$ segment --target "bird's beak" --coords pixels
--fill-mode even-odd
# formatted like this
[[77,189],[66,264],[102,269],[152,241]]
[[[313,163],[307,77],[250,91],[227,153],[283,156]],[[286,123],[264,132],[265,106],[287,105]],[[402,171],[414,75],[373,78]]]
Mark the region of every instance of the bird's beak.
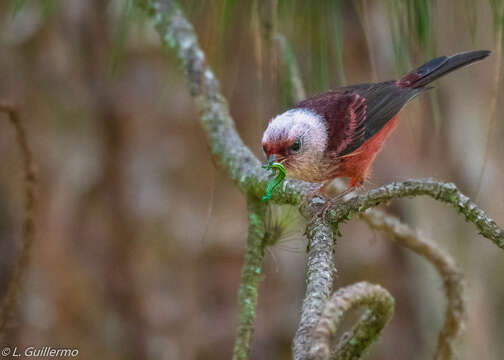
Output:
[[276,154],[271,154],[267,159],[264,165],[267,166],[273,164],[277,159]]

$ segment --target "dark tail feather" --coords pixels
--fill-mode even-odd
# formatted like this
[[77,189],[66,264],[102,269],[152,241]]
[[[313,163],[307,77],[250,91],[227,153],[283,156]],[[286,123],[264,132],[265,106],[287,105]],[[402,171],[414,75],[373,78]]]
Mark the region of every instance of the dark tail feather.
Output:
[[427,85],[433,81],[461,67],[486,58],[490,53],[490,51],[484,50],[474,51],[456,54],[449,57],[444,56],[433,59],[401,78],[397,83],[400,87],[419,88]]

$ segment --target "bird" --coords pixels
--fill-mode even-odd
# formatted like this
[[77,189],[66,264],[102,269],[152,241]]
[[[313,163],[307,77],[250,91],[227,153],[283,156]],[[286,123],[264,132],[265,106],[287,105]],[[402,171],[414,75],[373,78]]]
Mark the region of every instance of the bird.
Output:
[[372,164],[384,145],[387,139],[399,123],[398,113],[410,100],[432,88],[429,84],[435,80],[459,68],[484,59],[491,53],[486,50],[479,50],[438,57],[431,60],[403,76],[399,80],[346,86],[308,98],[270,120],[262,136],[262,146],[267,164],[278,163],[283,164],[288,177],[322,184],[318,191],[322,191],[334,178],[350,178],[348,190],[361,188],[365,180],[369,178]]

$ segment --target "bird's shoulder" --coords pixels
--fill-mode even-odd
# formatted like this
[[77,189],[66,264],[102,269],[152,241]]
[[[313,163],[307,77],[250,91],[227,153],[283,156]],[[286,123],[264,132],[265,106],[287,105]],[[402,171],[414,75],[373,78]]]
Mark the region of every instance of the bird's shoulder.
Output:
[[361,84],[357,85],[344,87],[313,96],[299,103],[296,107],[309,110],[321,117],[327,125],[328,145],[328,149],[332,152],[341,153],[348,146],[348,142],[360,135],[356,132],[362,133],[363,129],[361,125],[365,118],[366,108],[366,99],[363,93],[374,84]]
[[361,84],[351,86],[343,87],[312,96],[298,103],[294,108],[303,108],[311,110],[322,116],[332,112],[343,112],[347,111],[346,107],[350,106],[356,97],[360,96],[360,93],[374,84]]
[[353,120],[353,113],[365,103],[374,103],[376,98],[385,93],[389,92],[392,88],[396,87],[393,81],[378,83],[359,84],[343,87],[313,96],[302,101],[294,107],[310,110],[323,118],[328,124],[337,126]]

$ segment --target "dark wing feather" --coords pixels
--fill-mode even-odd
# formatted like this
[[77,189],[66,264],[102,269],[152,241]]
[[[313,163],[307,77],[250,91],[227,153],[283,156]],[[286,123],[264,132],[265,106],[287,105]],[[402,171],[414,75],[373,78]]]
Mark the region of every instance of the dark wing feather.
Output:
[[427,88],[420,88],[415,89],[398,87],[394,81],[375,84],[365,84],[349,86],[310,98],[298,104],[297,107],[311,109],[324,118],[328,126],[328,135],[329,141],[327,150],[335,153],[339,156],[350,154],[361,146],[374,135],[380,131],[386,123],[394,117],[407,102]]
[[430,88],[404,88],[398,87],[394,81],[389,81],[365,86],[347,87],[346,91],[352,92],[365,98],[366,112],[366,116],[360,124],[360,128],[356,129],[356,137],[348,145],[340,155],[348,154],[354,151],[361,146],[384,127],[386,123],[392,119],[403,107],[406,103],[421,93]]

